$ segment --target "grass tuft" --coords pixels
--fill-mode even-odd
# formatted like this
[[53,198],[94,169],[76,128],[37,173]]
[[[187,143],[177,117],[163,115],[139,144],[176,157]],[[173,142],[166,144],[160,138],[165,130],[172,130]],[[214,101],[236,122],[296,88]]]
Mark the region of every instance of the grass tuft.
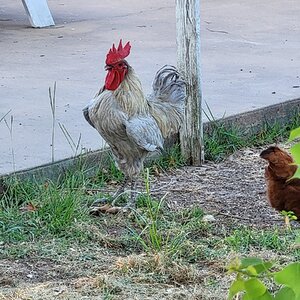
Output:
[[166,149],[158,158],[147,163],[146,162],[146,167],[149,168],[151,174],[155,174],[157,175],[166,170],[175,169],[183,166],[186,164],[184,159],[181,153],[180,145],[179,144],[175,144],[170,148]]
[[201,282],[201,277],[198,270],[194,266],[186,264],[179,260],[172,259],[164,253],[153,253],[151,254],[145,254],[135,255],[135,254],[120,258],[116,262],[115,266],[115,270],[123,274],[127,274],[133,276],[140,276],[140,281],[147,282],[153,282],[154,279],[157,282],[172,284],[193,284]]
[[300,115],[297,111],[288,124],[282,124],[277,122],[271,123],[265,122],[261,130],[257,131],[249,131],[243,130],[234,125],[227,125],[222,122],[222,120],[215,120],[212,116],[208,116],[211,126],[210,130],[204,133],[204,140],[205,158],[206,160],[219,162],[223,160],[228,156],[238,150],[247,147],[252,147],[265,145],[282,141],[287,139],[291,130],[300,126]]
[[249,252],[253,248],[261,250],[274,250],[277,252],[282,253],[288,249],[295,239],[295,232],[288,233],[284,230],[276,229],[271,231],[267,230],[263,231],[253,230],[247,227],[240,227],[232,232],[230,235],[225,238],[225,244],[226,244],[235,251],[241,253]]
[[93,180],[98,183],[118,183],[122,182],[124,178],[124,174],[118,169],[112,155],[110,155],[102,161],[101,164],[104,167],[99,168],[98,173],[94,176]]

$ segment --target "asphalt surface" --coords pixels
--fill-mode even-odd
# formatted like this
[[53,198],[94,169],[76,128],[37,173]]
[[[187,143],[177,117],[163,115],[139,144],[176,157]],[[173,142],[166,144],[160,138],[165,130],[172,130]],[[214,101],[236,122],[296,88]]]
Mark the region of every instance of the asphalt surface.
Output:
[[[56,99],[54,156],[55,160],[72,156],[75,152],[73,144],[80,143],[77,153],[84,149],[98,149],[104,145],[98,133],[83,119],[81,110],[103,84],[105,75],[104,66],[105,55],[113,42],[117,42],[122,37],[124,41],[131,40],[132,50],[128,60],[139,75],[143,84],[145,93],[150,93],[152,80],[157,69],[166,64],[176,64],[175,1],[141,0],[124,1],[70,0],[50,0],[48,2],[57,26],[43,29],[31,28],[21,1],[0,1],[0,118],[10,111],[6,118],[7,124],[2,120],[0,124],[0,174],[48,163],[52,161],[52,118],[48,90],[56,81],[57,87]],[[209,106],[216,118],[232,115],[292,99],[300,97],[300,0],[294,0],[229,0],[201,0],[202,81],[203,99]],[[12,133],[8,128],[12,125]]]

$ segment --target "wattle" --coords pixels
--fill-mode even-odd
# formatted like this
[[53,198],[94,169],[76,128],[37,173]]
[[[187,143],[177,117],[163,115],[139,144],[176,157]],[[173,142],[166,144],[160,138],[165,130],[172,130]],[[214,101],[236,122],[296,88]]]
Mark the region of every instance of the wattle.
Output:
[[117,70],[113,69],[108,72],[108,73],[105,80],[105,88],[108,90],[116,90],[122,81],[120,74]]

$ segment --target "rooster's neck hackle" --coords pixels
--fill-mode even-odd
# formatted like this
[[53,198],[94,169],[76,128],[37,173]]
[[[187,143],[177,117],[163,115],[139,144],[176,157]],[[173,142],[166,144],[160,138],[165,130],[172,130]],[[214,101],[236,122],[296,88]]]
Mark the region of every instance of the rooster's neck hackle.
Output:
[[118,88],[112,92],[115,98],[122,109],[130,116],[132,116],[136,114],[143,115],[147,114],[149,111],[149,107],[146,99],[143,92],[141,83],[135,73],[133,69],[129,65],[128,72],[125,78]]

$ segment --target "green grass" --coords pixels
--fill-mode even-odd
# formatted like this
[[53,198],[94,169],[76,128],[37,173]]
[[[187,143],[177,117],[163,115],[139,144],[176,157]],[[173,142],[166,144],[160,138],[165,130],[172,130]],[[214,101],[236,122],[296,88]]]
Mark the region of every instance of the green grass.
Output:
[[180,146],[179,144],[175,144],[170,148],[166,149],[157,159],[146,162],[145,167],[150,169],[150,173],[156,174],[161,172],[165,170],[168,170],[177,168],[181,167],[185,165],[185,163],[184,159],[181,154]]
[[210,119],[211,123],[211,130],[204,133],[204,139],[205,159],[218,162],[221,161],[237,150],[247,147],[252,147],[266,145],[283,141],[287,139],[291,130],[300,126],[300,115],[297,111],[289,123],[284,125],[277,123],[272,123],[265,122],[262,127],[262,129],[256,132],[243,130],[233,125],[226,125],[221,121],[217,121],[212,118]]
[[[10,190],[11,194],[5,194],[2,198],[0,205],[0,226],[1,224],[0,239],[3,241],[11,242],[33,240],[37,237],[50,234],[56,236],[73,234],[76,227],[76,223],[88,221],[87,209],[87,205],[81,201],[81,193],[70,189],[61,189],[52,183],[45,186],[33,185],[31,197],[27,190],[20,189],[18,184],[15,185],[16,190]],[[28,204],[36,208],[32,211],[28,211]]]
[[290,245],[294,242],[297,235],[297,231],[287,231],[283,229],[265,230],[262,231],[258,230],[253,230],[247,227],[242,226],[234,231],[224,239],[225,244],[235,251],[241,253],[250,252],[251,248],[255,248],[261,250],[273,250],[278,252],[283,253],[290,248]]
[[120,183],[124,179],[124,175],[123,174],[117,167],[111,155],[108,155],[107,157],[103,159],[100,163],[103,167],[99,169],[95,176],[94,175],[93,181],[98,184],[109,183],[113,182]]
[[[252,247],[264,248],[280,251],[288,244],[277,231],[261,234],[250,229],[240,228],[225,235],[219,232],[215,237],[210,235],[210,225],[202,221],[204,212],[199,208],[171,212],[164,207],[164,199],[154,199],[150,197],[149,174],[146,173],[145,186],[145,194],[140,196],[138,200],[139,211],[135,213],[133,218],[110,220],[111,224],[107,226],[107,216],[92,219],[88,213],[88,208],[95,198],[100,198],[102,194],[86,194],[89,189],[98,189],[108,184],[121,182],[123,175],[116,167],[112,157],[108,157],[103,163],[106,167],[100,168],[97,174],[91,177],[80,160],[77,169],[67,172],[55,182],[48,181],[43,183],[22,181],[12,178],[5,181],[6,190],[0,199],[0,242],[10,244],[37,242],[44,239],[49,240],[58,239],[64,248],[64,244],[89,242],[96,239],[102,245],[109,245],[113,248],[124,247],[124,250],[133,248],[137,251],[156,252],[163,252],[172,257],[183,258],[191,262],[203,257],[217,257],[224,252],[219,246],[219,237],[223,239],[226,247],[234,251],[248,251]],[[237,128],[226,128],[223,124],[216,123],[211,135],[206,137],[206,156],[213,160],[221,160],[227,155],[242,147],[267,143],[287,136],[289,130],[297,126],[300,118],[296,116],[289,125],[281,126],[275,124],[266,126],[261,132],[247,138]],[[184,165],[179,146],[175,146],[167,151],[159,159],[149,163],[150,173],[155,173],[172,168],[177,168]],[[117,227],[122,237],[109,238],[108,226]],[[36,210],[22,212],[28,205],[33,205]],[[92,232],[87,228],[93,228]]]
[[[146,172],[145,185],[145,194],[139,197],[137,210],[128,215],[101,215],[95,219],[88,214],[88,207],[96,195],[86,195],[86,189],[95,185],[95,178],[88,178],[74,172],[56,183],[48,182],[44,184],[14,181],[13,180],[0,202],[0,258],[23,261],[38,260],[49,261],[53,264],[64,265],[68,274],[70,268],[77,268],[81,276],[98,272],[97,265],[102,265],[105,257],[108,265],[114,260],[115,268],[105,265],[107,270],[129,282],[139,278],[150,284],[197,284],[203,282],[203,276],[199,271],[206,265],[220,265],[224,268],[229,259],[229,255],[246,256],[250,253],[263,253],[270,250],[276,257],[284,256],[283,261],[299,259],[300,250],[292,246],[300,233],[296,230],[258,230],[242,226],[221,228],[216,222],[208,223],[202,220],[205,213],[200,207],[172,210],[166,207],[163,198],[155,199],[150,196],[149,173]],[[117,291],[108,283],[100,284],[102,293],[110,299]],[[31,202],[37,210],[31,211],[19,211]],[[206,284],[215,286],[218,281],[212,276]]]

